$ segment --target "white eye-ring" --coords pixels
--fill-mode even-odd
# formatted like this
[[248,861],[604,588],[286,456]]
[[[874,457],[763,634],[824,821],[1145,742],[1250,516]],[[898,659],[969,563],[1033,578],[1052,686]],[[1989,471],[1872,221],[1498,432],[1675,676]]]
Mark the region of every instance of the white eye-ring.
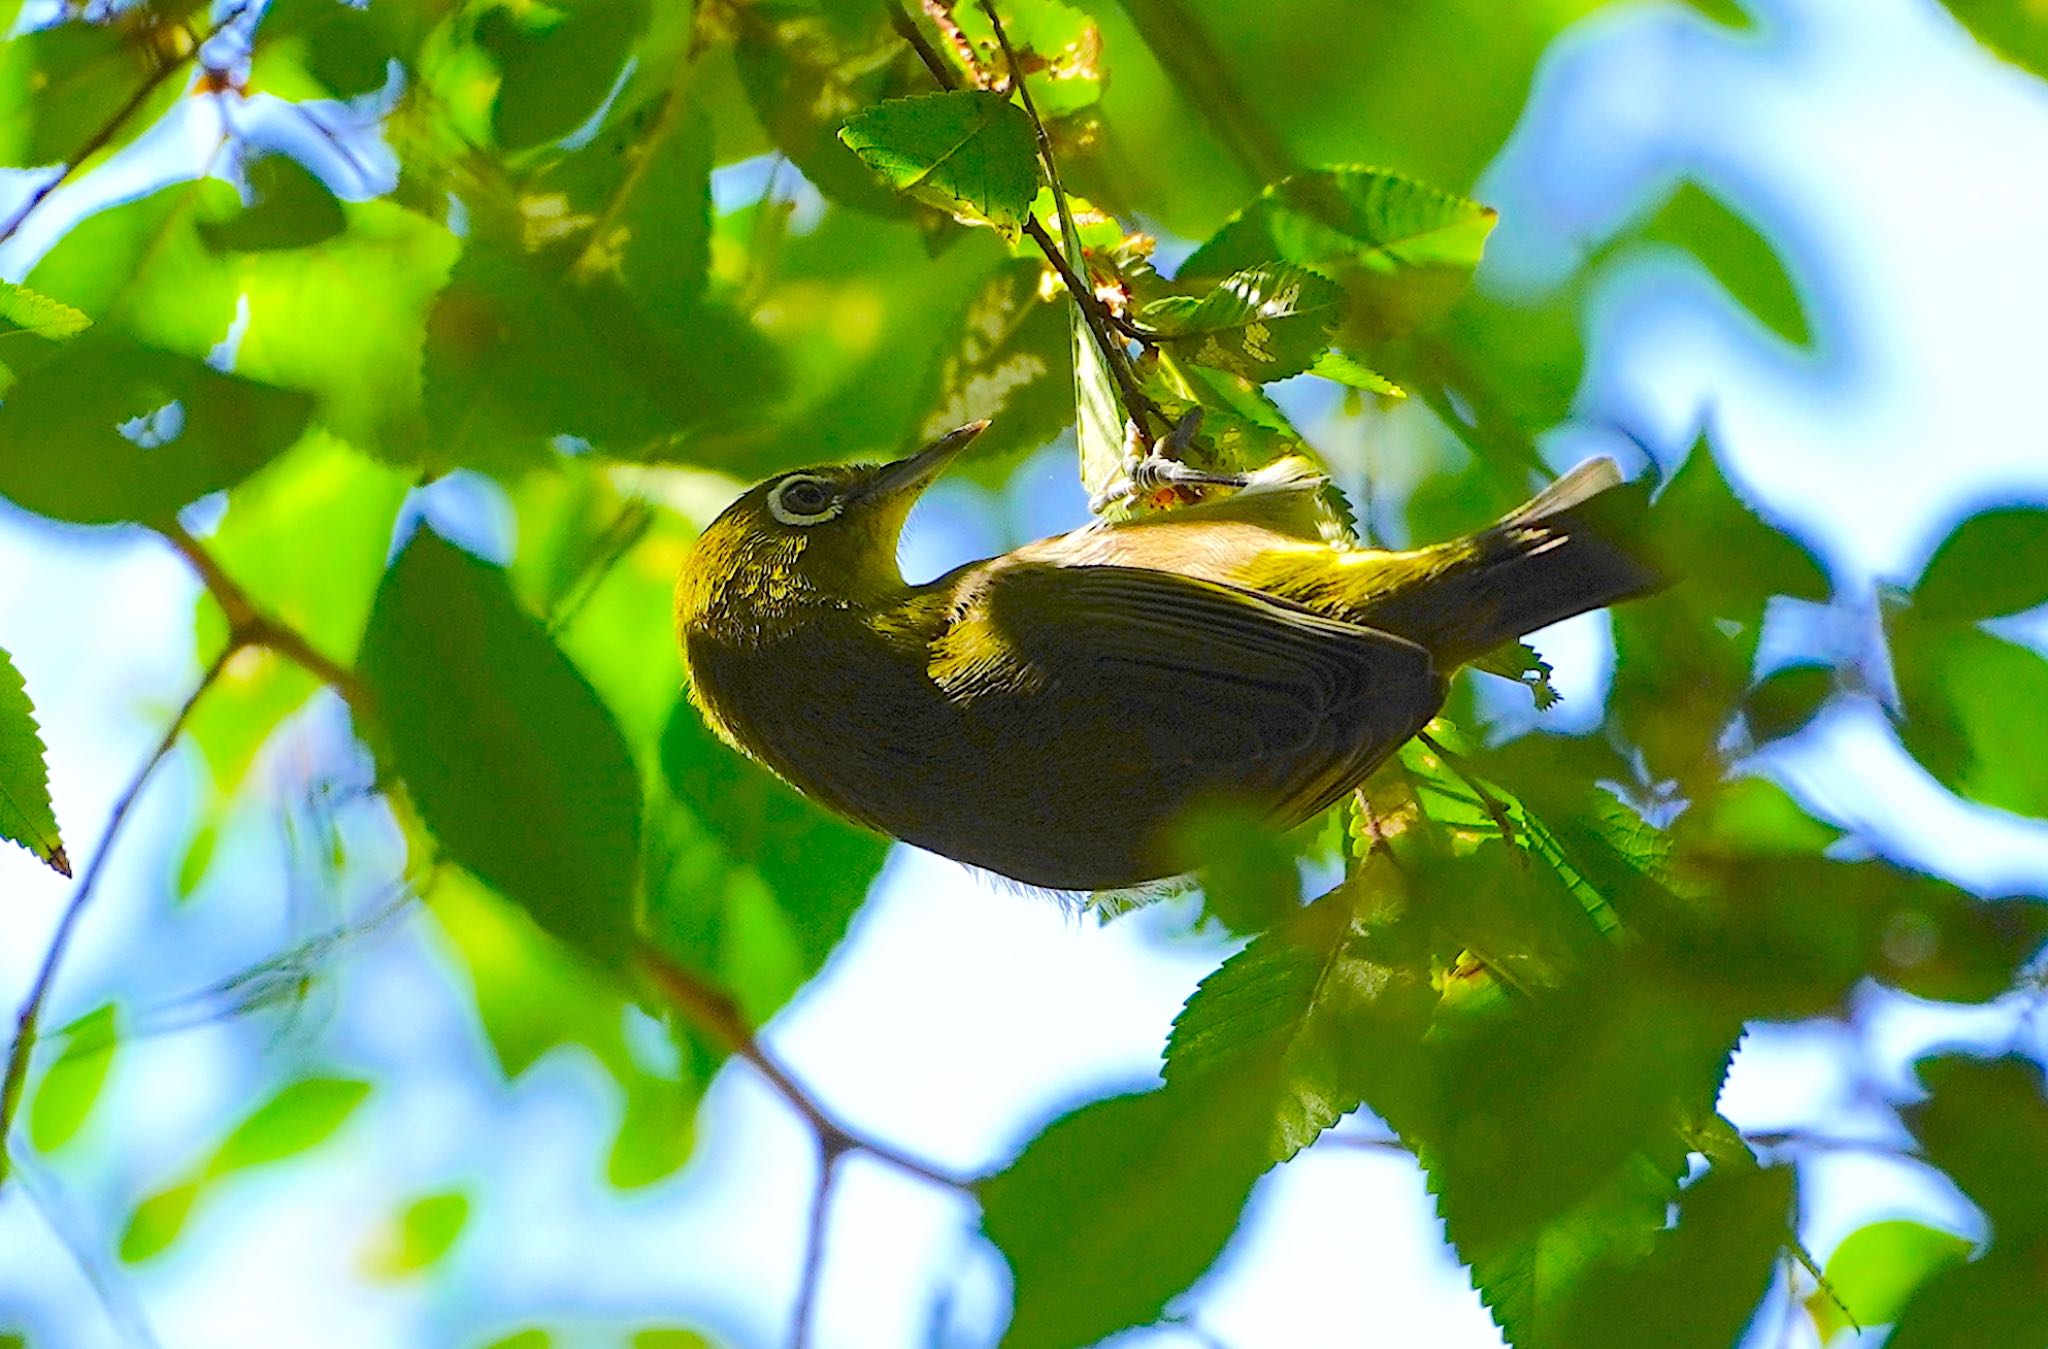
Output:
[[776,520],[785,525],[800,526],[814,525],[838,517],[844,508],[844,500],[835,485],[826,479],[806,474],[793,474],[776,485],[767,496],[768,508]]

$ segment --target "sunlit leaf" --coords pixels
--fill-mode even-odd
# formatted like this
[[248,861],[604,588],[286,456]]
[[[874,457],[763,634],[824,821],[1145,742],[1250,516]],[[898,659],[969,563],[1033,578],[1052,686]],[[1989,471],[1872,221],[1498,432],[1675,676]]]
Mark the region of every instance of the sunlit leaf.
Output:
[[60,339],[76,336],[90,326],[91,320],[77,309],[18,285],[0,281],[0,324],[6,324],[5,330],[32,333],[50,339]]
[[[0,46],[0,146],[0,163],[33,166],[74,162],[112,122],[152,74],[160,57],[145,33],[127,25],[66,17],[67,21],[12,34]],[[178,93],[176,77],[171,78],[147,107],[139,107],[126,118],[124,141],[146,127]]]
[[132,1211],[122,1231],[117,1247],[120,1258],[127,1263],[137,1263],[153,1258],[174,1243],[182,1232],[199,1194],[200,1184],[195,1180],[188,1180],[148,1195]]
[[49,793],[45,749],[23,678],[6,651],[0,649],[0,837],[19,844],[62,875],[70,876],[70,863],[62,843]]
[[466,1193],[458,1190],[419,1195],[394,1216],[380,1243],[369,1252],[367,1263],[372,1272],[383,1278],[399,1278],[426,1272],[439,1263],[462,1235],[470,1217],[471,1203]]
[[337,1132],[371,1093],[369,1082],[336,1078],[314,1077],[291,1082],[253,1110],[234,1127],[201,1172],[210,1181],[237,1171],[282,1161],[313,1149]]
[[2026,0],[1943,0],[1949,10],[1979,40],[2005,58],[2039,77],[2048,76],[2048,17]]
[[1496,217],[1492,209],[1383,170],[1346,167],[1299,175],[1270,187],[1192,254],[1179,270],[1182,277],[1220,277],[1278,259],[1334,278],[1351,295],[1354,330],[1363,341],[1378,341],[1435,315],[1462,289],[1479,260]]
[[1309,369],[1332,339],[1343,295],[1335,284],[1306,268],[1270,262],[1234,273],[1197,301],[1150,307],[1143,316],[1166,332],[1173,348],[1187,359],[1260,382],[1282,379]]
[[28,1110],[29,1139],[38,1151],[47,1154],[65,1145],[78,1134],[99,1096],[110,1072],[116,1049],[116,1015],[113,1003],[106,1003],[63,1027],[62,1049],[34,1087]]
[[[258,29],[250,76],[251,88],[290,99],[318,93],[346,99],[375,91],[386,83],[390,62],[402,56],[386,6],[355,5],[345,0],[270,0]],[[300,70],[313,80],[314,89],[302,89],[295,77]]]
[[1829,1257],[1824,1270],[1828,1286],[1809,1293],[1805,1304],[1823,1341],[1848,1326],[1874,1327],[1893,1323],[1919,1286],[1936,1273],[1968,1260],[1973,1244],[1964,1237],[1914,1221],[1901,1219],[1870,1223],[1848,1234]]
[[1646,239],[1674,244],[1690,252],[1736,301],[1785,341],[1802,348],[1811,344],[1812,335],[1801,293],[1768,238],[1714,193],[1695,182],[1682,182],[1642,228]]
[[971,222],[991,224],[1006,235],[1015,232],[1026,218],[1040,183],[1034,136],[1027,114],[1005,95],[985,90],[958,90],[894,100],[849,116],[839,134],[844,143],[889,185],[939,209]]
[[987,470],[990,461],[1012,450],[1034,448],[1051,440],[1073,417],[1065,305],[1041,294],[1042,262],[1018,260],[993,272],[959,318],[955,344],[942,352],[931,377],[930,409],[918,425],[917,438],[928,442],[972,420],[989,419],[993,424],[976,440],[973,455],[961,468]]
[[2015,752],[2016,747],[2041,743],[2048,725],[2048,656],[1979,629],[1925,621],[1914,607],[1889,614],[1887,627],[1901,707],[1900,733],[1907,749],[1944,785],[1972,800],[2023,815],[2048,816],[2048,760],[2037,754]]
[[[1005,34],[1029,83],[1037,111],[1048,120],[1069,116],[1098,100],[1106,77],[1100,31],[1091,15],[1060,0],[1006,0],[1001,9]],[[1007,66],[986,13],[977,3],[958,5],[952,13],[961,33],[973,47],[980,70],[1007,74]]]

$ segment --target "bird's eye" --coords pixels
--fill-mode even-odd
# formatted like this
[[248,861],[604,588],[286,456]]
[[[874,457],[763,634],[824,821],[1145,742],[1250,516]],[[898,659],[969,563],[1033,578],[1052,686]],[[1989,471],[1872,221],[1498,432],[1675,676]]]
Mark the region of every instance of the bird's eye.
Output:
[[769,510],[779,522],[789,525],[811,525],[836,517],[840,512],[843,503],[833,485],[824,479],[805,475],[794,475],[778,484],[768,497]]

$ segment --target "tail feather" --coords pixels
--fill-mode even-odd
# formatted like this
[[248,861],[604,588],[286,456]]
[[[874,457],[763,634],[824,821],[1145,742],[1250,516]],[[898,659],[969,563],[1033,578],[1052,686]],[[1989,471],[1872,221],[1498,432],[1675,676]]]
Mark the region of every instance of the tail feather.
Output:
[[1649,559],[1641,528],[1648,511],[1648,482],[1624,483],[1613,461],[1602,457],[1579,466],[1485,530],[1444,548],[1447,565],[1420,590],[1409,632],[1428,646],[1445,666],[1463,663],[1552,623],[1664,588],[1673,579]]

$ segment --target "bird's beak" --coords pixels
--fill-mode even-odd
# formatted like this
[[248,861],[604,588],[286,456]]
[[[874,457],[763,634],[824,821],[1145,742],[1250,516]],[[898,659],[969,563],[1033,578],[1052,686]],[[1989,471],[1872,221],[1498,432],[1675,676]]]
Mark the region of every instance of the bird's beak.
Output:
[[989,426],[988,420],[977,420],[951,431],[917,453],[884,466],[871,480],[866,496],[887,497],[920,492],[942,473],[959,453]]

